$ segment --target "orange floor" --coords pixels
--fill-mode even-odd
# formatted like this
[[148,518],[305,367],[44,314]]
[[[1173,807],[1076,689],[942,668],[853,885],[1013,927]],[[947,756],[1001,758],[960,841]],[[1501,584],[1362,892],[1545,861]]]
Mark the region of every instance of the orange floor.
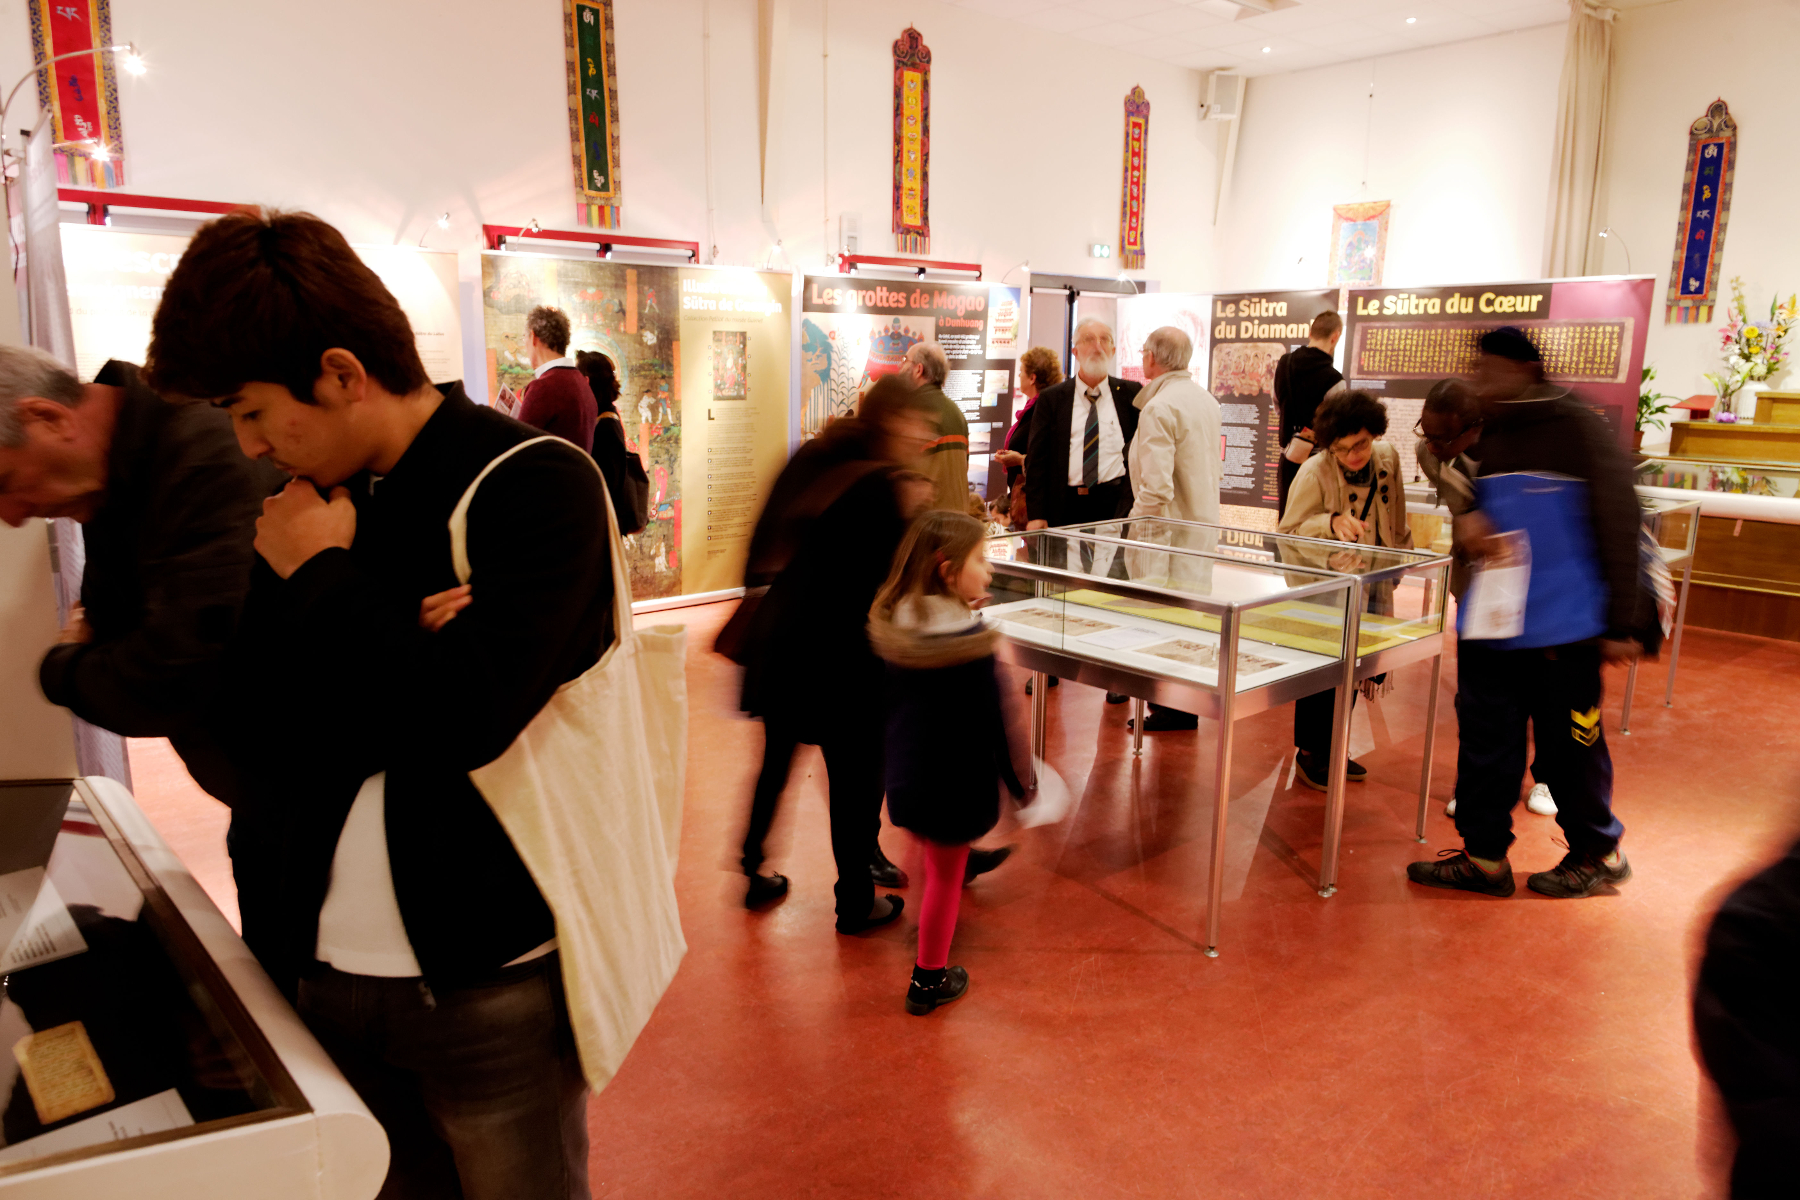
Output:
[[[1201,955],[1212,758],[1210,732],[1154,735],[1134,762],[1123,719],[1092,690],[1067,684],[1051,693],[1050,756],[1082,797],[1067,823],[1024,835],[1014,860],[967,892],[954,953],[975,980],[967,998],[925,1020],[905,1015],[901,1002],[916,936],[910,920],[864,939],[834,933],[821,761],[805,750],[772,843],[773,866],[794,878],[791,898],[767,915],[744,912],[733,850],[760,751],[760,727],[735,715],[735,669],[705,651],[726,610],[715,606],[645,617],[689,625],[692,732],[680,890],[690,951],[678,977],[617,1079],[592,1105],[594,1193],[610,1197],[1349,1197],[1690,1197],[1716,1194],[1726,1140],[1691,1054],[1687,1002],[1696,937],[1722,889],[1777,853],[1798,825],[1791,692],[1800,645],[1689,630],[1674,709],[1662,707],[1663,665],[1643,670],[1632,736],[1617,735],[1619,672],[1607,720],[1634,878],[1618,896],[1556,903],[1522,889],[1508,901],[1418,889],[1404,881],[1405,863],[1456,843],[1442,811],[1454,774],[1453,668],[1446,671],[1428,848],[1412,841],[1427,667],[1403,669],[1395,693],[1357,712],[1354,750],[1372,777],[1350,793],[1340,894],[1326,901],[1314,893],[1323,798],[1292,786],[1286,709],[1239,723],[1221,958]],[[223,907],[234,910],[222,845],[223,813],[189,785],[165,747],[137,742],[132,755],[143,805]],[[1556,825],[1521,809],[1513,863],[1522,873],[1554,864]],[[907,836],[889,828],[883,842],[894,859],[908,860]]]

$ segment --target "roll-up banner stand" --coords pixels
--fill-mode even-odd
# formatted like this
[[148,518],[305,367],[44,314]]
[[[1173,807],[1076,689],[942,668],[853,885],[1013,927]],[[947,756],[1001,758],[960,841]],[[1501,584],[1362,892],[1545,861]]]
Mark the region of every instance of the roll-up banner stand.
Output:
[[1381,395],[1389,410],[1389,438],[1399,450],[1405,479],[1418,479],[1412,432],[1431,386],[1443,378],[1472,374],[1478,355],[1477,340],[1487,330],[1508,325],[1520,327],[1534,342],[1543,356],[1546,379],[1566,386],[1608,423],[1623,447],[1629,451],[1656,279],[1648,275],[1599,277],[1410,288],[1350,289],[1343,372],[1351,385]]
[[921,341],[935,341],[944,350],[950,369],[943,389],[968,420],[970,441],[969,472],[971,489],[988,498],[1003,490],[1003,473],[992,467],[991,454],[1001,448],[1013,417],[1015,363],[1022,350],[1021,288],[986,284],[874,279],[841,275],[807,275],[803,280],[800,320],[800,439],[815,437],[829,421],[853,413],[859,394],[877,379],[900,369],[907,349]]
[[482,256],[482,294],[489,393],[504,411],[515,405],[533,376],[526,348],[526,317],[539,303],[560,307],[572,321],[570,356],[581,350],[600,351],[613,360],[621,385],[618,407],[628,444],[643,460],[650,484],[651,518],[645,530],[626,540],[634,594],[640,608],[663,607],[682,598],[721,598],[742,585],[745,556],[758,512],[788,455],[792,274],[739,268],[643,265],[525,253],[485,252]]

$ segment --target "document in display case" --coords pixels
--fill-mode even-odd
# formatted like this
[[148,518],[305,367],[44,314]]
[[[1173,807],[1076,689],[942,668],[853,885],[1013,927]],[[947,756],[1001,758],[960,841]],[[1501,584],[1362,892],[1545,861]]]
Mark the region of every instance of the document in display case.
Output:
[[987,551],[995,576],[983,618],[1003,633],[999,657],[1034,672],[1031,735],[1033,755],[1041,758],[1045,742],[1046,674],[1134,697],[1135,747],[1140,748],[1145,702],[1153,702],[1217,719],[1218,738],[1205,953],[1217,955],[1234,720],[1264,709],[1335,687],[1339,705],[1348,710],[1347,660],[1356,635],[1353,578],[1301,564],[1286,567],[1256,562],[1191,545],[1137,543],[1092,532],[1054,529],[990,538]]
[[[0,1197],[257,1195],[368,1196],[378,1189],[385,1165],[381,1133],[230,931],[119,784],[100,780],[0,781],[0,1043]],[[255,1015],[216,957],[223,952],[238,979],[260,982]],[[327,1099],[316,1105],[288,1065],[294,1059]],[[233,1161],[267,1159],[231,1179]],[[268,1020],[287,1050],[278,1050],[261,1022]]]

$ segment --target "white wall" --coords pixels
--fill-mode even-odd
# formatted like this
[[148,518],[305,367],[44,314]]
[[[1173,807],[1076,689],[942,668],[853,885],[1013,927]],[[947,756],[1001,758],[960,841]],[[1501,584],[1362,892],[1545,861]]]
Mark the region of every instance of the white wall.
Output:
[[[1664,325],[1663,304],[1674,253],[1689,126],[1715,98],[1725,98],[1739,126],[1739,154],[1719,285],[1721,306],[1729,300],[1729,278],[1742,274],[1753,312],[1779,288],[1783,298],[1800,288],[1800,238],[1795,235],[1793,216],[1800,188],[1800,138],[1795,131],[1794,54],[1800,46],[1800,7],[1789,0],[1678,0],[1667,4],[1621,12],[1615,34],[1606,187],[1602,195],[1601,224],[1615,226],[1630,249],[1633,268],[1659,276],[1646,360],[1659,368],[1657,387],[1680,396],[1711,391],[1701,374],[1721,366],[1716,329],[1724,320],[1720,309],[1706,325]],[[1608,250],[1608,269],[1623,270],[1623,252]],[[1792,389],[1800,377],[1791,371],[1773,381]]]
[[1565,26],[1559,25],[1249,81],[1235,172],[1217,233],[1215,290],[1325,286],[1333,205],[1369,200],[1392,201],[1384,284],[1398,286],[1540,277],[1550,161],[1549,134],[1554,121]]
[[[720,262],[764,264],[779,237],[789,262],[816,272],[835,248],[839,212],[859,213],[864,253],[891,253],[891,43],[912,20],[933,49],[931,177],[932,257],[981,262],[993,280],[1029,258],[1035,270],[1095,274],[1086,243],[1117,240],[1124,93],[1140,83],[1152,99],[1148,277],[1171,289],[1199,287],[1210,268],[1210,238],[1196,235],[1190,210],[1213,186],[1213,139],[1198,119],[1198,73],[926,0],[902,7],[867,0],[792,0],[780,112],[784,127],[769,220],[758,198],[756,0],[616,0],[625,233],[708,242],[706,122],[710,89],[713,226]],[[305,207],[337,223],[353,241],[414,243],[426,231],[431,247],[476,250],[482,222],[570,228],[574,216],[559,4],[472,0],[317,0],[304,4],[227,5],[214,0],[113,0],[114,37],[137,42],[152,70],[142,78],[121,77],[128,190],[151,194]],[[0,0],[0,73],[8,83],[30,67],[25,0]],[[820,110],[829,19],[829,140]],[[446,209],[454,224],[446,234],[430,225]]]

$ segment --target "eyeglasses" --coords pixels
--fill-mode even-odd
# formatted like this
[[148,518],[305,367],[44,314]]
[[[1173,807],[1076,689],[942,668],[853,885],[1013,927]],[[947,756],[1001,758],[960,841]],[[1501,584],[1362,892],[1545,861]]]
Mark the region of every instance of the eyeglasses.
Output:
[[1459,440],[1470,431],[1481,427],[1483,422],[1479,420],[1474,421],[1460,427],[1453,435],[1443,438],[1434,438],[1427,434],[1423,427],[1422,419],[1414,425],[1413,434],[1423,440],[1431,447],[1448,446]]

